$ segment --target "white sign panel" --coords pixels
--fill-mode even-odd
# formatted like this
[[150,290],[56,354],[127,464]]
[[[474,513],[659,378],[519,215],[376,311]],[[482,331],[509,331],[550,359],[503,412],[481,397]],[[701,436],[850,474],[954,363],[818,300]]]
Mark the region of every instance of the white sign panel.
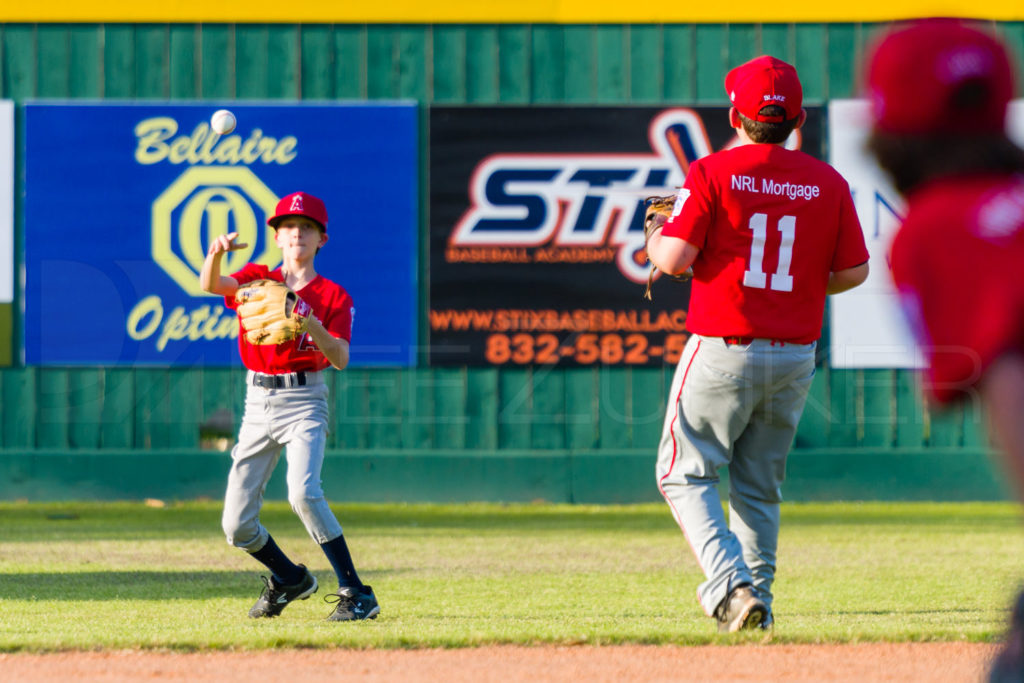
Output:
[[0,304],[13,303],[14,273],[14,239],[13,222],[14,208],[13,203],[14,181],[14,102],[7,100],[0,100]]
[[[862,286],[832,298],[830,303],[831,361],[833,368],[920,368],[924,366],[923,358],[902,316],[896,292],[891,280],[887,256],[891,241],[900,224],[906,205],[864,147],[870,128],[870,111],[868,100],[836,100],[829,103],[829,138],[830,162],[849,182],[870,255],[870,276]],[[1011,103],[1008,126],[1009,136],[1020,144],[1024,141],[1024,100]]]

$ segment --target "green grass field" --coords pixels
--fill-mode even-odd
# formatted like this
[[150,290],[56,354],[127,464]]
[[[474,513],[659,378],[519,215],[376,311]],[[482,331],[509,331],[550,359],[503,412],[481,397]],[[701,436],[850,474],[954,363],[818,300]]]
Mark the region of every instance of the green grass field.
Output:
[[[285,503],[268,503],[262,518],[282,547],[297,561],[309,564],[322,585],[314,598],[291,605],[277,620],[250,620],[247,611],[261,590],[261,567],[241,551],[227,546],[219,529],[220,504],[197,501],[154,508],[139,504],[0,504],[0,652],[106,648],[229,649],[338,646],[360,648],[459,647],[496,643],[699,644],[762,640],[760,633],[721,637],[696,603],[694,589],[703,578],[666,506],[458,505],[335,505],[363,580],[374,586],[384,611],[377,621],[341,624],[324,622],[330,608],[321,598],[336,587],[327,563]],[[1010,600],[1024,577],[1024,536],[1017,504],[834,504],[785,504],[776,590],[776,643],[876,641],[999,640],[1006,622]]]

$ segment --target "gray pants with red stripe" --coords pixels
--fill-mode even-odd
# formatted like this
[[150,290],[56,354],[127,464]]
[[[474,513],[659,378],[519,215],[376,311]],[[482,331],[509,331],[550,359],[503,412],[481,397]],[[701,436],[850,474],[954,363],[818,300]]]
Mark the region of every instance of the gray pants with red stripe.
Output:
[[[751,583],[771,608],[779,527],[779,508],[785,464],[814,374],[815,344],[799,345],[756,340],[749,344],[728,344],[721,338],[692,335],[687,343],[674,376],[658,454],[657,482],[707,579],[698,588],[697,597],[709,617],[734,586]],[[729,519],[727,523],[718,487],[720,467],[729,467]]]
[[243,419],[236,444],[232,451],[232,466],[228,476],[222,522],[228,542],[251,553],[258,551],[266,544],[269,535],[259,519],[266,487],[282,452],[286,447],[288,500],[310,535],[319,545],[342,535],[342,528],[328,505],[321,487],[321,471],[325,454],[328,420],[328,389],[320,373],[306,373],[308,385],[271,389],[253,386],[250,371]]

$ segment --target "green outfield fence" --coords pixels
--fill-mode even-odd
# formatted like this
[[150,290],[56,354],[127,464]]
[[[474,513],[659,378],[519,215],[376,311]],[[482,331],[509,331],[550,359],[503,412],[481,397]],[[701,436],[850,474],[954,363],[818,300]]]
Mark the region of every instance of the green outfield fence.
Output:
[[[726,104],[721,82],[729,67],[766,51],[798,64],[809,105],[857,95],[857,67],[876,24],[484,25],[44,24],[0,24],[0,96],[21,104],[28,99],[194,100],[415,99],[422,105],[501,104]],[[654,456],[671,368],[507,369],[356,369],[330,374],[334,415],[324,482],[350,500],[533,500],[609,502],[655,501]],[[228,462],[225,452],[241,415],[243,379],[237,368],[42,368],[18,366],[0,369],[0,499],[119,498],[219,496]],[[998,499],[1007,494],[985,447],[984,419],[973,402],[939,415],[924,408],[912,373],[892,370],[833,371],[823,357],[790,462],[787,496],[792,499]],[[995,24],[1020,54],[1024,54],[1024,22]],[[16,260],[24,246],[23,187],[16,187]],[[426,283],[426,193],[422,193],[420,281]],[[16,313],[7,325],[15,359],[19,354],[22,320]],[[16,139],[24,135],[18,110]],[[424,285],[419,310],[427,309]]]
[[[332,422],[324,484],[351,501],[476,501],[640,502],[658,499],[652,468],[672,369],[597,368],[589,369],[359,369],[327,373],[332,390]],[[0,371],[3,436],[0,451],[0,499],[189,498],[220,495],[229,460],[226,454],[241,416],[245,378],[239,369],[19,368]],[[985,449],[984,420],[973,402],[937,415],[924,409],[912,374],[888,370],[832,371],[823,366],[816,377],[791,457],[786,495],[791,500],[847,499],[960,500],[1000,500],[1007,495]],[[280,477],[268,495],[283,496]]]

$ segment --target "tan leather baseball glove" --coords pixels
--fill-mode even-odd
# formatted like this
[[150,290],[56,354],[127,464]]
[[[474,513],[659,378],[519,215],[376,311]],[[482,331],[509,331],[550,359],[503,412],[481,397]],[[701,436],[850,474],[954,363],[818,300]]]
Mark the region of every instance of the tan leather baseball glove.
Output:
[[283,283],[268,279],[261,279],[244,284],[235,292],[235,300],[244,336],[249,343],[256,345],[275,345],[296,339],[305,333],[312,310],[299,296]]
[[[672,215],[677,195],[670,195],[649,197],[645,200],[646,208],[644,224],[645,244],[645,255],[647,252],[647,245],[652,234],[666,223]],[[651,270],[644,293],[643,298],[652,301],[651,289],[658,269],[655,265]],[[671,279],[682,282],[692,277],[692,271],[688,270],[685,274],[675,276],[669,275]],[[651,262],[648,254],[647,261]]]

